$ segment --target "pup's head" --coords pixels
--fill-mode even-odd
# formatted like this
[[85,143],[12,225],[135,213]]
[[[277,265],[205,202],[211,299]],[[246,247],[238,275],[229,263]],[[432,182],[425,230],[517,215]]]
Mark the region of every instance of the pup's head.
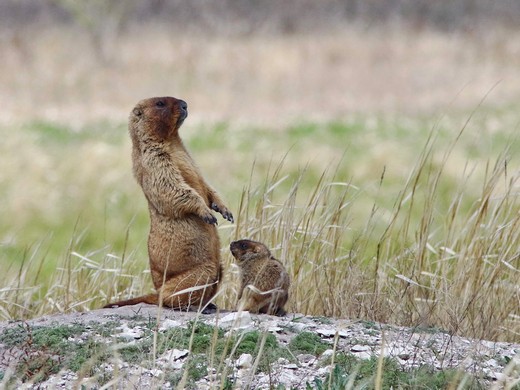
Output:
[[245,261],[252,260],[259,258],[263,258],[271,256],[269,249],[262,243],[256,241],[244,239],[245,240],[241,240],[235,241],[230,244],[230,250],[235,259],[240,263]]
[[187,104],[185,101],[171,97],[155,97],[142,100],[134,107],[130,115],[129,122],[129,128],[133,141],[142,140],[148,140],[161,142],[169,139],[176,133],[188,115]]

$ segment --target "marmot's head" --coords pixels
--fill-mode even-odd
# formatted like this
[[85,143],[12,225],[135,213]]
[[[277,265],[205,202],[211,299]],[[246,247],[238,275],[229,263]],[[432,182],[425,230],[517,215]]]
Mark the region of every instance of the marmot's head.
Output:
[[134,141],[145,140],[156,141],[161,142],[170,139],[172,135],[176,134],[188,114],[186,102],[182,100],[171,97],[155,97],[142,100],[135,106],[130,115],[129,124],[130,133]]
[[262,258],[270,258],[271,254],[268,248],[262,243],[255,241],[246,239],[242,240],[235,241],[230,244],[230,248],[231,252],[235,258],[238,262],[242,262]]

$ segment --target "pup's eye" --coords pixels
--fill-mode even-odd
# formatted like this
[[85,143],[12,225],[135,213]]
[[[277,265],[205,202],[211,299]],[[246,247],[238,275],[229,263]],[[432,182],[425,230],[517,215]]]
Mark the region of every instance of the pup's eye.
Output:
[[244,250],[247,249],[247,244],[245,243],[240,243],[240,249]]
[[164,107],[165,105],[165,103],[164,102],[160,100],[161,101],[157,101],[156,104],[157,107]]

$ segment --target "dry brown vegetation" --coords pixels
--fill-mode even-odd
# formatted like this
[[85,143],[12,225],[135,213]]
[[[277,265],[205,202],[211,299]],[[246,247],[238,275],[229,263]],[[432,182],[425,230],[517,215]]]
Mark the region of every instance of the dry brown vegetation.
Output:
[[429,30],[410,30],[397,27],[385,29],[374,27],[345,26],[339,30],[295,35],[204,36],[179,32],[166,24],[129,25],[126,33],[110,40],[112,49],[110,63],[102,62],[87,34],[77,27],[69,25],[48,26],[42,29],[31,25],[3,31],[0,47],[3,54],[0,66],[0,81],[2,85],[0,122],[5,123],[39,120],[61,121],[76,127],[88,122],[104,119],[119,121],[127,115],[128,108],[144,96],[171,95],[181,96],[190,103],[191,119],[203,122],[225,121],[270,126],[290,123],[296,120],[321,120],[345,118],[355,113],[375,113],[426,114],[473,108],[495,84],[499,84],[488,98],[488,105],[514,101],[520,96],[520,81],[517,76],[520,58],[520,39],[516,31],[494,31],[482,36],[459,32],[447,34]]

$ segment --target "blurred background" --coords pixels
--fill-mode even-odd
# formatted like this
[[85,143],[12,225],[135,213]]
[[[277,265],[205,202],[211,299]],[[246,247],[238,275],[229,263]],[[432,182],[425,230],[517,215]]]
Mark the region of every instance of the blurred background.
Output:
[[73,0],[5,0],[0,3],[2,108],[0,119],[4,123],[41,119],[79,124],[91,120],[121,120],[136,101],[147,96],[168,94],[182,97],[190,103],[192,119],[200,121],[223,121],[278,125],[303,118],[321,120],[347,117],[353,113],[437,113],[448,109],[473,108],[496,83],[500,84],[487,99],[488,104],[501,104],[518,101],[520,82],[517,74],[520,58],[519,20],[520,3],[514,0],[489,1],[485,0],[432,1],[424,0],[361,1],[357,0],[295,0],[279,1],[226,0],[222,1],[152,0],[79,1]]
[[[466,289],[465,267],[443,257],[452,252],[468,253],[461,242],[480,249],[478,226],[467,241],[452,235],[470,226],[482,199],[507,197],[492,223],[513,228],[512,218],[518,218],[517,179],[519,170],[520,78],[520,3],[516,0],[283,0],[109,0],[1,0],[0,5],[0,263],[7,275],[0,313],[4,319],[34,316],[39,313],[99,307],[117,292],[120,298],[151,290],[147,268],[146,240],[149,226],[146,201],[131,174],[130,143],[126,128],[128,114],[139,99],[166,94],[187,100],[190,114],[180,133],[202,171],[241,222],[234,225],[222,221],[219,227],[224,263],[233,272],[228,246],[231,239],[244,236],[265,241],[291,268],[296,260],[304,263],[291,271],[296,284],[289,310],[321,315],[339,315],[409,324],[424,320],[426,324],[459,330],[450,321],[460,315],[446,312],[446,302],[461,302],[460,313],[467,313],[458,290],[449,290],[458,274],[459,288]],[[284,211],[265,219],[269,210],[305,210],[305,199],[332,188],[348,188],[348,194],[331,192],[330,202],[316,209],[327,208],[341,200],[341,221],[314,216],[302,238],[299,218],[280,223]],[[488,318],[500,321],[513,318],[518,330],[518,288],[510,268],[500,268],[504,299],[490,295]],[[502,260],[518,272],[518,233],[511,233],[503,248],[490,248],[484,266],[473,273],[478,280],[498,273],[481,270]],[[330,297],[306,297],[309,275],[319,268],[327,289],[332,276],[323,269],[343,269],[337,278],[345,287],[330,290]],[[341,224],[343,231],[332,246],[323,235]],[[448,286],[414,290],[403,279],[427,286],[440,280]],[[77,271],[78,281],[64,283],[61,277],[64,269]],[[517,338],[506,331],[500,336],[484,324],[487,337]],[[388,256],[379,263],[381,243],[388,239]],[[19,291],[27,291],[24,304],[12,305]],[[123,268],[125,272],[114,287],[113,270]],[[508,305],[499,317],[493,310],[504,301]],[[435,302],[440,314],[436,318],[431,307],[417,307]],[[447,266],[436,280],[438,261]],[[426,291],[437,291],[443,299],[431,298]],[[472,293],[486,292],[476,281]],[[320,246],[336,250],[329,257]],[[468,292],[468,302],[481,302]],[[473,309],[477,321],[483,308]],[[402,299],[403,290],[410,294],[409,301]],[[491,174],[493,166],[506,170]],[[96,286],[102,273],[105,284]],[[129,275],[145,275],[133,281]],[[67,303],[55,303],[66,295]],[[304,252],[317,247],[315,255]],[[434,258],[423,264],[424,255]]]

